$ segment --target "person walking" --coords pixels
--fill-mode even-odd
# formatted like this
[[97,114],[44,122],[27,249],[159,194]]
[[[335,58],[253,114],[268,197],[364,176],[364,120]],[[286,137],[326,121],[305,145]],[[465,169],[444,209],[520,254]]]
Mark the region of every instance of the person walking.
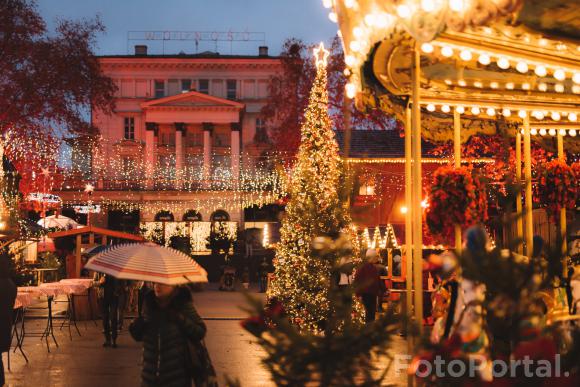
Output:
[[13,310],[17,291],[16,286],[9,275],[8,257],[5,255],[0,255],[0,386],[4,386],[5,382],[4,368],[2,360],[2,353],[10,350],[12,337]]
[[118,318],[119,296],[122,290],[123,282],[110,275],[102,275],[98,281],[100,289],[99,294],[101,303],[103,326],[105,341],[102,346],[116,348],[117,344],[116,342],[118,334]]
[[379,273],[375,264],[378,262],[378,257],[375,249],[368,249],[366,253],[366,260],[357,270],[355,276],[355,287],[357,296],[361,298],[365,311],[365,322],[368,324],[374,321],[375,319],[377,307],[377,298],[381,292]]
[[206,327],[193,305],[191,293],[188,288],[158,284],[154,284],[153,291],[145,295],[142,315],[133,321],[129,328],[130,335],[137,341],[143,341],[143,350],[142,387],[163,386],[183,387],[192,385],[199,386],[215,386],[215,372],[211,366],[203,340],[206,332]]

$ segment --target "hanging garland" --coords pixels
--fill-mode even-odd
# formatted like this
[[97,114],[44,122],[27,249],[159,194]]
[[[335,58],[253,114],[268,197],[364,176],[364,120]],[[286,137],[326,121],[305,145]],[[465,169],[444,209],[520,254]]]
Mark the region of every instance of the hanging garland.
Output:
[[429,230],[436,237],[447,241],[453,238],[455,225],[459,225],[464,229],[475,224],[481,223],[487,220],[487,199],[485,185],[481,179],[473,174],[473,168],[469,166],[457,168],[450,166],[445,166],[437,169],[433,176],[433,181],[428,190],[429,205],[426,211],[426,223]]
[[577,176],[574,170],[578,171],[578,165],[573,168],[569,166],[562,160],[556,159],[547,163],[541,171],[539,189],[541,203],[545,203],[548,214],[552,219],[558,219],[562,208],[573,209],[576,204],[578,185]]

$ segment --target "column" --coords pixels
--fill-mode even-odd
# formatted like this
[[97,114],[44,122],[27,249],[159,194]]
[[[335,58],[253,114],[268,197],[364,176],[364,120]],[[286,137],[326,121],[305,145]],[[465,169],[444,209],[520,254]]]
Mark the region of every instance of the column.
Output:
[[422,210],[421,203],[422,199],[421,140],[421,118],[420,95],[420,55],[419,46],[416,42],[414,50],[414,58],[412,78],[412,110],[411,114],[412,128],[413,179],[412,180],[413,206],[412,210],[413,222],[413,281],[414,291],[414,309],[415,321],[421,333],[423,332],[423,299],[422,276],[422,267],[423,263],[422,256]]
[[153,189],[153,179],[155,171],[155,138],[158,131],[158,124],[156,123],[146,122],[145,145],[145,150],[146,162],[145,166],[146,182],[146,189]]
[[210,178],[211,174],[211,159],[212,145],[211,138],[214,127],[214,123],[203,123],[203,148],[204,152],[203,167],[203,179],[205,184],[209,183]]
[[[461,168],[461,123],[460,114],[457,110],[457,108],[454,108],[453,123],[454,121],[454,162],[455,168]],[[462,237],[461,226],[457,224],[455,227],[455,250],[459,253],[461,253],[462,247]]]
[[175,189],[183,189],[183,184],[184,170],[183,172],[184,162],[183,137],[186,130],[186,123],[178,123],[174,123],[175,129]]
[[[523,241],[523,230],[522,193],[520,189],[522,180],[522,162],[521,148],[522,138],[521,134],[518,129],[516,136],[516,185],[518,188],[516,199],[516,212],[517,216],[516,225],[516,237]],[[524,254],[523,247],[523,243],[518,246],[518,253],[522,255]]]
[[531,142],[530,133],[529,112],[527,111],[523,120],[524,132],[524,167],[525,189],[525,209],[524,213],[525,225],[525,237],[526,247],[525,252],[527,257],[531,258],[533,254],[533,218],[532,185],[531,156]]
[[235,185],[239,177],[240,167],[240,135],[241,123],[231,123],[231,158],[232,178]]

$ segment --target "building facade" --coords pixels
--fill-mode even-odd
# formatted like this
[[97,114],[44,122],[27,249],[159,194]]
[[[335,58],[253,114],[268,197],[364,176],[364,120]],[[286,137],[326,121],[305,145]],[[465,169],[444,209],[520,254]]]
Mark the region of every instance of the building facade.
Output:
[[[92,214],[91,223],[111,228],[127,229],[116,224],[125,222],[165,220],[225,220],[243,223],[242,205],[252,201],[257,192],[248,192],[247,186],[252,178],[259,175],[257,161],[268,146],[268,134],[259,112],[267,101],[270,78],[280,71],[280,59],[268,55],[267,47],[261,47],[257,56],[222,55],[210,52],[193,55],[148,55],[146,46],[135,46],[135,55],[101,56],[99,60],[104,74],[113,79],[117,87],[114,110],[111,114],[93,109],[91,120],[100,133],[98,139],[70,139],[72,164],[77,170],[63,185],[61,196],[64,202],[71,204],[90,201],[110,210]],[[94,192],[84,192],[83,187],[88,184]]]

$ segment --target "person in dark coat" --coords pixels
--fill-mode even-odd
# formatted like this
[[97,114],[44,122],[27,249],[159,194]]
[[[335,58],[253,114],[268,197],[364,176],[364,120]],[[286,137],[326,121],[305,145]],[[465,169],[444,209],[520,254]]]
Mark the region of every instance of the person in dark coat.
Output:
[[355,282],[356,294],[361,298],[365,311],[365,322],[368,323],[374,322],[377,308],[377,297],[381,294],[381,290],[379,272],[375,264],[378,262],[376,250],[370,248],[366,253],[367,260],[358,268],[355,274]]
[[4,386],[5,383],[4,368],[2,361],[2,353],[10,350],[12,334],[13,312],[17,290],[16,286],[9,276],[8,256],[0,256],[0,386]]
[[172,387],[180,387],[191,386],[193,380],[198,379],[199,375],[193,375],[191,356],[189,352],[190,342],[200,346],[207,328],[194,307],[191,292],[186,288],[158,284],[154,284],[153,291],[148,293],[145,297],[142,316],[133,321],[129,329],[131,336],[137,341],[143,341],[143,353],[142,386],[147,387],[159,386]]
[[100,298],[104,333],[105,337],[104,347],[110,347],[115,348],[118,346],[116,342],[118,334],[118,320],[119,298],[123,290],[124,282],[110,275],[102,275],[98,282],[101,289],[100,294]]

